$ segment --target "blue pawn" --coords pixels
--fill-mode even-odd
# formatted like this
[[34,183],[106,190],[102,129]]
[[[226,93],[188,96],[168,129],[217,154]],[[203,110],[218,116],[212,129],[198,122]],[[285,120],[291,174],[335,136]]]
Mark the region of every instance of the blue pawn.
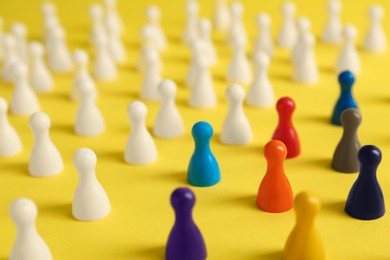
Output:
[[190,161],[187,174],[187,179],[189,183],[195,186],[203,187],[210,186],[217,184],[221,179],[219,166],[217,161],[210,149],[210,140],[213,135],[213,128],[209,123],[200,121],[195,124],[192,129],[192,135],[194,139],[195,145],[195,149]]
[[365,220],[373,220],[382,217],[385,213],[384,197],[376,176],[376,171],[382,157],[380,149],[372,145],[366,145],[361,148],[358,153],[358,157],[360,164],[360,170],[359,175],[352,187],[349,193],[345,208],[345,211],[354,218]]
[[202,234],[194,222],[192,216],[192,212],[195,202],[195,194],[188,188],[183,187],[175,190],[171,196],[171,204],[174,209],[176,218],[175,217],[175,222],[168,239],[166,250],[166,260],[206,260],[207,254],[205,243]]
[[339,98],[334,108],[331,120],[331,123],[335,125],[341,126],[341,122],[340,118],[343,111],[349,108],[353,108],[358,109],[358,106],[352,95],[352,87],[355,81],[355,76],[349,71],[345,71],[340,74],[339,75],[338,79],[341,89],[341,93]]

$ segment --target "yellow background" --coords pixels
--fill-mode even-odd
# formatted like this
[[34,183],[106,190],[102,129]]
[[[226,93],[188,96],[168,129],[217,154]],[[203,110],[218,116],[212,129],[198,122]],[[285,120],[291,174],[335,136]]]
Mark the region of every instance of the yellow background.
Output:
[[[128,63],[120,67],[118,79],[111,83],[97,83],[100,94],[98,104],[104,114],[108,128],[104,134],[95,138],[77,137],[72,130],[78,105],[68,101],[72,75],[55,75],[55,92],[39,95],[43,111],[49,114],[52,121],[51,136],[62,154],[65,164],[65,170],[58,176],[42,179],[30,177],[27,172],[28,157],[32,144],[32,135],[28,126],[28,118],[10,115],[10,120],[21,136],[24,148],[22,153],[11,158],[0,158],[0,259],[7,259],[15,237],[15,229],[8,212],[10,202],[21,196],[32,198],[39,206],[38,230],[49,246],[55,259],[162,259],[167,238],[174,220],[173,211],[169,203],[170,193],[179,186],[186,186],[186,170],[193,148],[190,128],[197,120],[206,120],[213,125],[215,133],[211,145],[222,171],[222,180],[217,186],[206,188],[193,188],[197,196],[194,217],[204,236],[207,246],[209,259],[279,259],[288,235],[296,222],[293,210],[280,214],[270,214],[257,209],[255,201],[258,186],[265,171],[266,163],[261,149],[271,137],[277,122],[277,115],[274,109],[245,108],[253,128],[254,140],[248,145],[233,148],[219,143],[219,135],[227,107],[224,92],[228,84],[224,79],[231,53],[220,36],[214,35],[219,57],[219,64],[213,71],[219,103],[216,108],[204,110],[190,108],[187,104],[189,90],[183,84],[189,66],[189,50],[180,40],[185,20],[183,10],[185,1],[152,1],[120,0],[119,9],[126,26],[125,41],[129,57]],[[292,66],[289,60],[289,51],[277,48],[271,64],[269,74],[277,97],[288,95],[295,99],[297,106],[294,123],[301,139],[302,156],[285,162],[285,169],[295,194],[304,190],[314,191],[323,203],[317,221],[325,246],[328,259],[390,259],[390,213],[376,221],[361,221],[348,217],[343,210],[348,191],[358,175],[337,173],[330,169],[330,159],[343,130],[328,123],[339,92],[336,75],[333,70],[340,47],[326,45],[318,41],[315,51],[320,72],[320,82],[311,86],[297,84],[291,80]],[[134,69],[139,51],[139,29],[145,23],[144,10],[151,2],[161,7],[162,23],[169,40],[169,48],[162,56],[164,65],[162,76],[176,81],[179,87],[177,101],[187,129],[183,137],[173,140],[156,139],[159,156],[158,162],[145,166],[126,165],[122,160],[125,143],[130,129],[125,107],[139,96],[141,74]],[[363,38],[368,25],[367,10],[372,1],[345,0],[343,4],[342,22],[356,24],[359,33],[357,41],[362,62],[362,72],[358,77],[354,89],[355,96],[361,109],[363,120],[359,133],[361,144],[375,144],[383,150],[383,160],[378,170],[378,177],[385,195],[386,205],[390,209],[390,136],[389,127],[390,101],[389,52],[384,55],[368,54],[361,50]],[[77,174],[72,163],[72,154],[80,147],[91,147],[98,156],[97,176],[109,195],[113,211],[106,219],[91,223],[78,222],[71,217],[71,203],[77,180]],[[60,19],[66,30],[70,49],[83,48],[92,53],[88,40],[90,29],[88,6],[94,1],[58,0],[56,2]],[[12,22],[19,21],[27,23],[30,39],[42,39],[41,0],[0,0],[0,8],[7,30]],[[248,0],[242,2],[245,8],[244,18],[250,41],[249,54],[256,34],[255,15],[261,11],[270,13],[272,20],[272,32],[275,37],[281,25],[280,8],[282,1]],[[314,34],[319,37],[325,21],[325,1],[296,0],[298,14],[311,18]],[[159,107],[158,103],[146,102],[148,109],[147,126],[151,128]],[[204,0],[200,2],[202,17],[211,17],[214,1]],[[13,88],[10,83],[0,82],[0,95],[10,100]],[[385,17],[384,23],[386,34],[390,35],[390,19]],[[390,1],[377,1],[390,13]]]

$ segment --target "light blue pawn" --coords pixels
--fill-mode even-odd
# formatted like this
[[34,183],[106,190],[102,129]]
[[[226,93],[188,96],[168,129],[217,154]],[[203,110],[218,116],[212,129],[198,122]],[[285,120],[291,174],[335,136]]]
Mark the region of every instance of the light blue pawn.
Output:
[[187,174],[187,179],[189,183],[195,186],[204,187],[211,186],[217,184],[221,179],[219,166],[217,161],[210,149],[210,140],[213,135],[213,129],[211,125],[206,122],[201,121],[193,125],[192,131],[192,135],[194,139],[195,145],[195,149],[190,161]]

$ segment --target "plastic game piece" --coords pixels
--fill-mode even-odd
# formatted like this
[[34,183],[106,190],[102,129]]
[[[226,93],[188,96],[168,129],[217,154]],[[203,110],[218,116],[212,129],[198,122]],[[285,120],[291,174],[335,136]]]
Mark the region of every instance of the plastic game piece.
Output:
[[292,116],[295,109],[295,102],[289,97],[282,97],[277,101],[276,107],[279,117],[279,122],[277,127],[273,135],[272,139],[279,140],[283,142],[287,148],[287,158],[292,158],[297,157],[300,153],[300,144],[299,140],[298,135],[292,123]]
[[266,13],[260,13],[260,14],[256,16],[256,22],[258,29],[258,34],[255,42],[254,53],[256,53],[260,51],[268,54],[268,56],[272,56],[274,51],[273,41],[270,27],[271,21],[271,20],[270,16]]
[[325,249],[318,229],[315,224],[315,219],[320,210],[321,204],[318,198],[309,192],[301,192],[294,198],[294,207],[296,215],[296,223],[286,242],[282,259],[285,260],[304,260],[302,259],[311,260],[325,260]]
[[192,131],[192,135],[194,139],[195,145],[195,149],[190,161],[187,174],[187,179],[190,184],[196,186],[203,187],[215,185],[219,182],[221,178],[219,165],[210,148],[210,140],[213,135],[213,129],[211,125],[206,122],[200,121],[193,125]]
[[1,46],[3,50],[3,63],[1,75],[4,80],[10,81],[13,79],[13,75],[12,68],[14,63],[19,61],[18,60],[18,56],[16,51],[16,47],[15,38],[10,34],[4,34],[3,36],[2,34]]
[[186,83],[188,87],[192,87],[196,79],[197,75],[197,68],[199,65],[201,61],[201,59],[207,59],[207,56],[206,58],[204,57],[206,53],[204,50],[204,42],[200,40],[196,39],[195,39],[188,45],[190,45],[191,55],[191,60],[188,72],[187,73],[186,79]]
[[91,149],[85,148],[80,148],[75,153],[73,157],[73,161],[78,173],[78,184],[75,191],[72,204],[72,214],[77,220],[84,221],[97,221],[109,215],[111,208],[110,202],[104,189],[97,179],[95,171],[97,160],[96,154]]
[[11,31],[16,41],[15,40],[16,45],[16,49],[19,61],[23,62],[27,64],[28,64],[29,60],[27,48],[27,29],[24,23],[16,22],[11,25]]
[[277,41],[279,46],[282,47],[290,48],[294,46],[297,40],[298,36],[294,15],[295,15],[296,7],[294,3],[290,2],[287,2],[282,5],[281,11],[283,17],[283,21],[281,29],[279,33]]
[[230,13],[229,8],[227,2],[227,0],[215,0],[216,5],[214,10],[213,21],[214,26],[217,31],[226,32],[229,28],[231,21]]
[[267,212],[276,213],[284,212],[290,210],[293,206],[293,193],[289,182],[285,174],[283,164],[287,154],[287,149],[283,142],[276,140],[272,140],[266,144],[264,148],[264,155],[267,161],[267,169],[258,189],[256,201],[259,208]]
[[117,69],[116,64],[113,58],[109,48],[109,43],[106,35],[102,33],[97,35],[95,41],[96,55],[95,59],[93,63],[93,74],[96,79],[103,81],[110,81],[114,80],[117,76]]
[[[145,71],[146,63],[146,55],[152,51],[150,50],[157,51],[158,51],[154,38],[155,34],[152,26],[148,25],[142,27],[140,31],[140,35],[142,43],[142,47],[141,52],[138,58],[137,65],[137,69],[140,71]],[[159,56],[157,57],[159,58],[158,62],[161,66],[162,63]]]
[[349,24],[344,27],[343,33],[344,39],[343,46],[337,60],[336,69],[337,72],[340,73],[346,70],[348,70],[357,75],[361,70],[360,60],[359,55],[356,49],[355,43],[355,39],[357,35],[357,30],[355,26]]
[[319,74],[314,52],[315,37],[311,33],[307,33],[303,36],[302,36],[300,49],[297,52],[297,56],[294,61],[294,80],[304,83],[309,84],[315,83],[318,79]]
[[108,45],[109,49],[114,61],[118,64],[123,64],[126,60],[127,57],[125,48],[121,40],[120,35],[120,29],[115,25],[115,21],[112,19],[107,19],[106,23],[107,33]]
[[342,25],[340,17],[340,12],[342,8],[341,2],[338,0],[328,0],[327,7],[327,19],[324,30],[322,36],[322,40],[327,43],[338,44],[342,41]]
[[7,157],[12,156],[18,153],[22,150],[22,145],[18,134],[14,128],[9,122],[7,116],[8,106],[7,102],[4,98],[0,97],[0,157]]
[[9,258],[11,260],[49,260],[53,259],[52,255],[49,248],[45,242],[36,230],[35,221],[37,217],[38,213],[37,207],[33,201],[27,198],[19,198],[12,203],[10,207],[10,214],[15,225],[17,230],[17,236],[12,248]]
[[341,126],[341,114],[345,109],[352,108],[358,109],[358,106],[352,94],[352,88],[355,81],[355,77],[353,73],[349,71],[345,71],[340,74],[339,73],[338,79],[341,90],[340,96],[339,97],[336,103],[332,114],[331,121],[332,124]]
[[358,157],[360,164],[360,171],[357,179],[353,185],[348,195],[345,208],[345,212],[354,218],[364,220],[371,220],[381,218],[385,213],[385,208],[384,197],[379,183],[376,176],[377,169],[382,158],[382,154],[379,148],[373,145],[365,145],[358,151]]
[[59,25],[60,23],[57,14],[57,9],[53,2],[43,2],[41,5],[41,10],[43,15],[44,27],[44,31],[53,24],[53,23]]
[[183,38],[184,42],[189,43],[190,43],[195,39],[197,39],[199,33],[198,30],[198,19],[199,5],[197,1],[195,0],[187,0],[186,6],[185,7],[185,11],[187,16],[187,20],[184,31]]
[[141,94],[142,97],[147,100],[159,100],[158,86],[161,81],[160,71],[161,69],[159,54],[155,49],[150,48],[145,50],[144,57],[144,61],[145,63],[143,80]]
[[90,34],[90,40],[89,38],[90,43],[92,46],[96,46],[96,42],[97,36],[98,38],[100,34],[106,34],[106,27],[104,23],[103,14],[103,8],[99,3],[94,3],[89,6],[89,15],[91,19],[92,26]]
[[181,116],[176,106],[175,99],[177,88],[176,84],[171,80],[163,80],[159,85],[158,89],[160,96],[160,101],[161,105],[155,121],[153,131],[156,136],[162,138],[176,138],[182,136],[184,132],[184,124]]
[[125,161],[129,164],[148,164],[156,161],[158,156],[156,147],[153,139],[146,127],[146,122],[147,108],[144,103],[138,101],[134,101],[127,106],[127,112],[129,119],[131,127],[130,135],[127,140],[124,157]]
[[16,115],[30,115],[39,110],[40,106],[38,99],[29,82],[28,73],[28,69],[26,65],[20,62],[17,62],[12,65],[13,80],[15,88],[12,95],[11,102],[11,112]]
[[209,64],[211,65],[215,65],[217,61],[217,56],[215,48],[211,38],[212,25],[210,21],[207,19],[200,19],[199,24],[199,37],[203,43],[204,47],[204,51],[206,52],[209,59]]
[[117,1],[115,0],[103,0],[102,3],[103,3],[106,15],[106,17],[105,15],[106,21],[112,20],[114,22],[115,30],[121,33],[124,31],[124,24],[117,10]]
[[166,249],[166,260],[205,260],[207,256],[207,252],[205,242],[199,229],[193,220],[192,211],[196,200],[195,195],[189,188],[181,187],[174,190],[171,196],[171,204],[175,212],[175,222],[168,239]]
[[243,23],[243,17],[244,9],[242,3],[236,1],[231,3],[230,8],[230,27],[228,33],[228,41],[234,48],[234,45],[238,42],[242,43],[243,46],[245,46],[247,42],[247,37],[244,24]]
[[161,12],[159,7],[154,5],[151,5],[147,7],[146,12],[146,17],[148,21],[148,24],[153,28],[154,32],[154,40],[156,47],[160,50],[165,50],[167,47],[167,42],[165,34],[160,25]]
[[360,143],[358,139],[357,132],[359,126],[361,122],[361,115],[358,109],[350,108],[343,111],[341,115],[341,122],[344,131],[341,139],[337,146],[333,156],[332,163],[332,168],[340,172],[349,173],[358,172],[359,170],[358,152],[361,147]]
[[66,42],[66,37],[64,29],[58,25],[54,24],[49,27],[49,32],[48,30],[50,44],[47,47],[47,52],[49,60],[49,64],[52,70],[59,73],[64,73],[69,72],[73,69],[73,65],[70,53],[69,54],[68,48]]
[[251,67],[245,52],[245,47],[244,43],[239,41],[239,39],[238,39],[232,44],[233,50],[233,56],[229,65],[227,73],[227,80],[232,83],[242,84],[245,85],[249,84],[252,80],[252,74]]
[[[4,21],[2,17],[0,17],[0,37],[3,37],[4,33]],[[4,50],[1,48],[2,46],[0,42],[0,60],[3,60],[4,56]]]
[[370,19],[370,26],[365,38],[364,44],[364,48],[369,51],[377,53],[382,53],[386,51],[387,47],[387,41],[386,36],[381,23],[384,15],[384,8],[379,5],[375,4],[370,7],[368,12]]
[[305,46],[303,46],[303,42],[305,38],[308,38],[306,36],[312,34],[310,33],[311,25],[311,21],[306,17],[301,16],[297,18],[298,36],[298,37],[297,41],[293,47],[292,52],[292,59],[295,63],[296,62],[300,59],[301,55],[301,53],[305,50]]
[[51,125],[50,119],[47,114],[41,112],[37,112],[30,116],[29,124],[33,134],[34,138],[34,143],[30,154],[29,163],[29,172],[31,176],[38,177],[46,177],[56,175],[60,173],[63,169],[64,165],[63,164],[62,158],[57,148],[54,144],[50,138],[49,133],[50,123]]
[[34,41],[29,44],[30,59],[31,69],[30,76],[31,74],[31,84],[35,91],[40,92],[50,92],[53,88],[53,80],[50,72],[44,61],[44,48],[42,44],[36,41]]
[[243,101],[245,97],[245,90],[240,86],[236,84],[232,84],[227,88],[226,93],[226,97],[228,101],[228,112],[226,117],[224,121],[220,137],[222,143],[230,145],[243,145],[249,143],[252,139],[252,132],[250,124],[248,119],[243,109]]
[[79,81],[88,81],[88,84],[93,86],[95,94],[97,97],[97,93],[95,83],[88,71],[89,56],[88,55],[84,50],[80,49],[76,49],[73,53],[73,57],[74,63],[76,67],[75,76],[73,80],[72,85],[70,92],[70,100],[73,101],[79,101],[80,99],[80,94],[78,88]]

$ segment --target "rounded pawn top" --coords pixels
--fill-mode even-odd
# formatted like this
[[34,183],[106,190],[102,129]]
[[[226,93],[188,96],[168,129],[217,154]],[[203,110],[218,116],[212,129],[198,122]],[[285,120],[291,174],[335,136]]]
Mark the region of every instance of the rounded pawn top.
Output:
[[95,3],[93,4],[91,4],[89,8],[89,14],[92,18],[96,19],[100,19],[102,17],[103,13],[103,9],[100,4]]
[[73,58],[75,63],[81,65],[86,65],[84,64],[88,63],[89,59],[88,55],[84,50],[80,49],[76,49],[73,53]]
[[1,114],[6,114],[6,113],[8,109],[8,104],[6,100],[2,97],[0,97],[0,114],[3,115]]
[[168,98],[174,96],[177,90],[177,87],[174,81],[170,80],[163,80],[159,85],[158,89],[160,94],[163,98]]
[[11,47],[15,46],[15,39],[13,35],[9,34],[4,34],[2,37],[1,41],[2,43],[5,47],[6,48],[13,48]]
[[307,17],[301,16],[297,18],[297,25],[300,31],[304,32],[309,30],[311,26],[311,22]]
[[116,5],[116,0],[103,0],[104,5],[108,8],[111,9],[109,8],[114,8]]
[[20,62],[16,62],[11,65],[12,67],[12,72],[13,76],[17,79],[18,78],[27,76],[28,72],[28,68],[24,63]]
[[96,167],[97,159],[95,152],[92,150],[88,148],[80,148],[74,153],[73,157],[73,161],[77,169],[81,171],[85,172]]
[[195,123],[193,127],[192,128],[192,135],[194,138],[195,139],[210,139],[213,135],[213,129],[211,125],[207,122],[203,121],[198,121],[200,122]]
[[361,115],[358,109],[353,108],[349,108],[345,110],[342,113],[340,118],[342,126],[343,125],[354,126],[356,127],[360,125],[362,118],[361,120]]
[[278,113],[292,113],[295,109],[295,104],[294,100],[289,97],[283,97],[279,99],[276,105],[276,110],[277,108]]
[[198,1],[190,0],[189,0],[186,5],[185,7],[185,11],[188,13],[190,13],[194,14],[198,12],[199,10],[199,6],[197,2]]
[[147,26],[143,26],[140,31],[140,36],[144,39],[150,39],[152,36],[154,32],[154,29],[149,25],[145,25]]
[[171,195],[171,199],[170,199],[172,207],[176,209],[191,208],[194,206],[196,200],[195,195],[191,189],[185,187],[181,187],[176,189],[175,189]]
[[235,2],[231,3],[231,11],[233,15],[241,15],[243,12],[244,11],[243,8],[242,4],[239,2]]
[[320,199],[309,192],[304,191],[297,194],[294,200],[294,207],[296,211],[297,212],[301,213],[302,211],[305,215],[309,215],[313,216],[316,215],[320,211],[321,205]]
[[139,101],[134,101],[130,103],[127,108],[127,112],[130,117],[136,119],[141,119],[146,117],[147,113],[147,108],[145,104],[143,102]]
[[377,167],[381,161],[382,157],[382,155],[381,150],[377,147],[373,145],[366,145],[362,147],[361,148],[358,153],[358,157],[359,161],[362,165],[366,165],[374,167]]
[[345,37],[352,38],[354,38],[357,34],[357,30],[355,26],[351,24],[346,24],[348,25],[345,25],[344,29],[344,33]]
[[46,15],[53,15],[56,11],[56,6],[51,2],[45,2],[41,4],[41,8],[42,12]]
[[267,161],[268,160],[276,160],[280,161],[285,159],[287,155],[287,149],[285,145],[282,141],[276,140],[271,140],[265,145],[264,150],[264,155]]
[[36,112],[30,116],[29,123],[30,127],[33,130],[41,131],[49,128],[51,123],[50,119],[48,115],[42,112]]
[[305,34],[302,39],[303,44],[306,46],[312,46],[315,42],[315,38],[313,34],[309,33],[307,34]]
[[282,13],[285,15],[290,15],[294,13],[296,9],[296,7],[294,3],[290,2],[287,2],[282,5]]
[[202,32],[206,32],[206,33],[210,32],[212,28],[212,24],[209,19],[202,18],[201,20],[200,18],[199,25],[200,29]]
[[328,10],[331,11],[336,12],[340,11],[342,6],[340,1],[338,0],[329,0],[328,5]]
[[374,19],[376,18],[379,19],[383,17],[384,15],[384,11],[383,7],[377,4],[372,5],[369,9],[369,16]]
[[254,63],[258,66],[264,67],[268,67],[270,63],[270,59],[267,53],[263,51],[258,51],[254,54],[253,59]]
[[29,44],[29,50],[32,56],[37,57],[42,56],[44,53],[44,49],[43,45],[40,42],[34,41]]
[[353,73],[352,72],[347,70],[348,71],[344,71],[339,74],[338,79],[340,85],[342,89],[346,88],[347,89],[351,88],[355,81],[355,77]]
[[16,200],[11,204],[10,208],[10,212],[11,216],[15,223],[20,224],[29,224],[35,220],[37,216],[38,212],[37,206],[36,205],[31,199],[25,198],[20,198]]
[[146,8],[146,15],[148,19],[153,19],[151,20],[159,19],[161,15],[160,9],[156,6],[155,5],[151,5]]
[[11,29],[12,33],[16,36],[20,37],[24,37],[26,35],[27,31],[26,26],[22,23],[18,22],[16,22],[12,24]]
[[271,22],[270,16],[266,13],[260,13],[260,14],[256,16],[256,23],[259,24],[257,25],[262,27],[266,26],[269,26]]
[[87,80],[83,78],[77,81],[77,87],[81,94],[86,96],[91,95],[95,93],[95,87],[93,82],[89,80]]
[[157,61],[159,57],[158,53],[155,49],[151,48],[147,48],[145,51],[145,59],[148,63],[149,62]]
[[240,85],[236,84],[232,84],[226,89],[226,93],[225,94],[228,99],[229,100],[239,102],[239,101],[243,101],[245,97],[245,90]]

